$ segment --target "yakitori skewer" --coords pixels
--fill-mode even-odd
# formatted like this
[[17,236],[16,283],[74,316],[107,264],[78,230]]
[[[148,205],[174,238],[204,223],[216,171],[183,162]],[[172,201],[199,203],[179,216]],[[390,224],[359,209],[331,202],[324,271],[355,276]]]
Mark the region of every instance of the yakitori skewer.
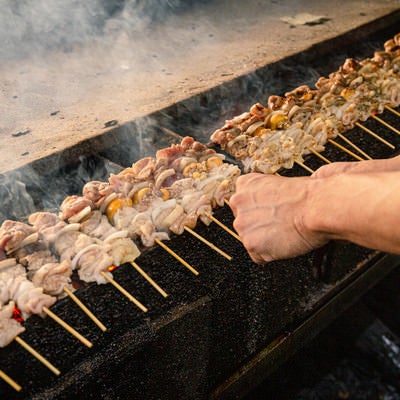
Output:
[[[116,235],[124,233],[122,231],[118,231],[109,221],[106,217],[102,217],[100,223],[105,229],[101,230],[101,235],[98,233],[100,232],[94,233],[98,228],[94,229],[91,231],[87,232],[84,230],[89,236],[93,236],[97,239],[99,239],[99,235],[102,236],[105,241],[112,239],[113,235]],[[140,274],[143,277],[158,291],[165,297],[167,297],[166,292],[141,268],[139,266],[134,260],[135,259],[129,260],[125,259],[120,260],[124,263],[126,262],[131,264]],[[84,217],[87,223],[90,218],[90,215],[94,216],[97,211],[93,212],[89,210],[89,211]],[[130,241],[132,246],[136,246],[133,241]],[[137,248],[137,257],[140,253]],[[125,235],[121,235],[122,239]]]
[[[3,290],[3,296],[0,306],[0,347],[4,347],[13,341],[17,342],[21,346],[40,362],[54,373],[54,374],[59,375],[60,371],[43,356],[39,352],[34,349],[19,336],[21,333],[25,331],[25,327],[20,324],[23,320],[22,312],[20,312],[12,298],[15,297],[19,299],[16,293],[11,294],[12,288],[10,288],[7,295]],[[2,282],[3,289],[9,287],[10,283],[7,279]],[[14,288],[18,286],[18,281],[11,284]],[[13,271],[12,273],[17,273],[17,271]]]
[[8,384],[15,390],[18,392],[19,392],[23,389],[22,388],[17,382],[4,372],[0,369],[0,378]]
[[[56,302],[56,297],[44,293],[43,288],[35,286],[27,277],[25,269],[22,265],[17,263],[16,259],[7,259],[1,261],[3,267],[2,276],[4,284],[10,288],[8,295],[8,300],[14,301],[20,311],[25,318],[33,313],[38,314],[46,314],[62,327],[88,347],[92,347],[92,343],[64,321],[48,308]],[[5,242],[4,250],[8,250],[11,242],[2,241]],[[36,305],[31,304],[36,299]]]
[[399,117],[400,117],[400,112],[399,112],[388,105],[385,105],[385,109],[386,109],[394,114]]
[[[29,220],[44,236],[45,234],[46,222],[51,225],[55,223],[62,228],[58,230],[55,240],[50,235],[48,241],[53,240],[56,251],[60,257],[64,254],[69,251],[72,258],[71,264],[78,269],[78,273],[81,279],[90,282],[96,281],[98,283],[102,283],[109,282],[144,312],[148,310],[139,301],[112,278],[110,272],[116,268],[119,264],[112,265],[114,259],[106,252],[106,240],[103,242],[80,231],[80,223],[67,224],[59,217],[50,213],[41,212],[30,215]],[[87,264],[81,258],[88,254],[91,250],[96,252],[86,260]],[[75,247],[79,241],[86,242],[82,249]],[[135,252],[139,253],[135,245],[130,249]],[[95,270],[86,270],[84,266],[92,268],[95,267]],[[69,246],[64,245],[68,239]],[[122,238],[118,237],[113,239],[118,240]],[[133,244],[129,239],[128,244]],[[108,269],[106,274],[105,269]]]
[[400,131],[385,121],[379,117],[373,114],[372,113],[371,117],[395,133],[399,135],[400,135]]
[[[184,260],[169,248],[166,244],[162,243],[162,241],[157,238],[153,241],[165,250],[171,255],[175,258],[186,267],[192,271],[194,274],[194,272],[199,273]],[[108,282],[112,283],[119,291],[121,285],[115,284],[116,282],[106,278]],[[120,290],[122,293],[126,295],[126,290]],[[115,226],[112,226],[110,223],[110,227],[112,227],[112,229],[116,230]],[[127,296],[127,297],[131,299],[131,295]],[[126,262],[131,262],[134,260],[130,260]],[[63,205],[60,207],[63,208]],[[104,276],[104,273],[101,274]],[[64,203],[62,204],[65,204],[65,200]]]
[[[62,219],[71,222],[77,222],[83,218],[83,225],[92,226],[92,222],[96,225],[97,216],[92,220],[92,216],[101,214],[103,219],[107,216],[110,226],[106,230],[123,231],[133,240],[140,239],[144,246],[150,247],[159,241],[169,239],[168,233],[182,234],[185,230],[229,260],[231,257],[192,229],[200,218],[207,226],[211,221],[205,217],[205,211],[209,211],[222,201],[223,197],[233,190],[233,179],[240,174],[240,168],[222,162],[223,156],[219,155],[212,149],[189,137],[184,137],[180,143],[158,151],[156,157],[146,157],[135,162],[132,166],[121,171],[116,175],[111,174],[107,182],[92,181],[86,184],[82,190],[83,196],[68,196],[61,205]],[[93,230],[104,232],[103,228]],[[175,257],[175,252],[168,251]],[[161,246],[166,250],[168,246]],[[182,258],[176,258],[181,262]]]
[[103,323],[94,315],[92,311],[90,311],[86,305],[70,290],[66,287],[62,288],[66,294],[71,298],[92,321],[93,321],[104,333],[107,329]]
[[60,370],[57,368],[44,357],[34,349],[20,337],[16,336],[14,340],[26,350],[39,361],[44,365],[57,376],[60,375]]
[[43,307],[43,312],[47,315],[73,336],[86,346],[90,348],[94,345],[93,344],[71,326],[53,312],[49,309],[47,307]]
[[[311,142],[314,150],[322,151],[328,138],[341,137],[342,133],[356,125],[393,149],[393,146],[355,121],[364,121],[371,117],[383,124],[394,132],[400,135],[400,131],[373,114],[379,113],[385,108],[391,111],[399,105],[398,49],[399,44],[399,35],[384,43],[384,51],[374,53],[373,57],[358,61],[349,57],[340,68],[326,77],[319,77],[314,89],[304,84],[281,96],[273,95],[268,97],[266,107],[259,103],[254,104],[249,110],[226,121],[222,127],[213,132],[210,138],[213,143],[218,145],[243,165],[245,172],[273,173],[281,167],[290,168],[297,156],[307,152]],[[367,153],[347,142],[351,146],[366,159],[372,159]]]
[[354,158],[360,161],[361,161],[365,160],[359,156],[346,148],[345,147],[341,145],[337,142],[332,139],[328,139],[328,142],[332,144],[338,148],[345,152]]
[[[106,329],[106,328],[92,312],[84,305],[82,301],[80,301],[70,289],[66,286],[64,286],[63,289],[64,293],[68,295],[69,298],[77,304],[80,309],[103,331],[107,330]],[[13,253],[8,253],[11,254]]]
[[[17,260],[20,261],[20,251],[24,250],[24,246],[39,244],[39,238],[38,231],[26,237],[15,247],[7,252],[7,255],[11,255],[14,254]],[[63,292],[67,294],[80,308],[84,313],[98,325],[100,329],[104,331],[107,329],[105,327],[98,319],[72,292],[67,286],[63,286]],[[54,263],[49,263],[46,265],[57,266],[58,262],[56,258],[50,254],[48,255],[44,255],[38,259],[45,263],[49,262],[49,257],[53,259]],[[40,241],[40,244],[47,252],[48,248],[43,241]],[[28,251],[31,256],[35,253],[28,250]],[[26,265],[30,265],[30,261],[25,261]],[[34,238],[34,240],[29,238]]]
[[148,310],[143,304],[132,295],[124,288],[117,282],[112,278],[105,272],[101,270],[101,275],[119,291],[132,302],[140,309],[144,312],[147,312]]
[[[239,240],[241,240],[240,239],[236,233],[232,231],[216,218],[209,213],[205,213],[207,217],[229,233],[234,237]],[[167,128],[161,126],[161,130],[170,135],[180,140],[183,140],[184,138],[185,137]],[[188,232],[193,233],[191,232],[186,229]],[[204,237],[203,239],[198,238],[203,241]],[[214,246],[213,244],[210,245]],[[277,174],[279,175],[280,174],[276,173]]]
[[395,149],[395,146],[391,143],[386,140],[377,134],[373,131],[363,125],[358,122],[356,122],[355,125],[356,126],[363,130],[365,132],[372,136],[384,144],[388,147],[392,149],[392,150]]
[[169,296],[168,295],[151,277],[134,261],[130,262],[130,263],[139,273],[141,275],[165,298]]

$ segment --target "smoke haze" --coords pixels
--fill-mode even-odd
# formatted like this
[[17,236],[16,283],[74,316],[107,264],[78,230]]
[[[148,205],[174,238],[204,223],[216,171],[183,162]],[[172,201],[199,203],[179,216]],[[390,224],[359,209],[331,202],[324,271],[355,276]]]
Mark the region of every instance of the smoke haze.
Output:
[[152,22],[161,20],[175,13],[179,13],[189,6],[192,1],[178,0],[163,1],[155,0],[146,1],[140,0],[54,0],[50,1],[42,0],[18,0],[14,1],[0,0],[0,38],[2,45],[0,49],[0,58],[3,60],[20,58],[35,55],[42,55],[48,50],[58,49],[66,52],[71,51],[77,45],[82,44],[97,37],[105,38],[111,34],[116,34],[121,32],[142,33],[149,27]]

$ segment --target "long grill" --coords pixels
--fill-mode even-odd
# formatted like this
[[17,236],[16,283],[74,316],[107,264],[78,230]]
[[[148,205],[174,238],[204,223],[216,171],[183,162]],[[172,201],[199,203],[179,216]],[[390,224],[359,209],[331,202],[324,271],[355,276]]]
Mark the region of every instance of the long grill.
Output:
[[[68,299],[59,300],[52,309],[94,343],[94,347],[88,350],[48,318],[43,320],[33,315],[26,323],[27,331],[20,336],[61,369],[61,377],[54,376],[14,342],[1,351],[1,369],[17,380],[24,389],[19,393],[0,381],[2,399],[67,399],[79,394],[89,399],[140,398],[174,398],[178,392],[181,399],[232,398],[241,394],[299,349],[334,318],[333,314],[341,312],[400,263],[397,257],[385,255],[347,243],[333,243],[322,250],[306,256],[261,267],[254,265],[241,245],[227,233],[213,224],[208,227],[198,224],[196,231],[233,256],[232,263],[220,257],[187,233],[174,237],[169,246],[201,272],[198,277],[193,276],[177,261],[158,248],[152,248],[139,257],[138,262],[170,296],[163,299],[130,265],[123,265],[114,272],[115,279],[150,308],[147,314],[142,313],[110,285],[90,285],[79,289],[76,294],[101,320],[109,329],[104,334]],[[22,218],[35,209],[55,209],[66,195],[80,193],[83,183],[93,179],[106,180],[110,172],[117,172],[142,156],[177,141],[176,134],[184,135],[189,123],[203,126],[202,132],[210,132],[207,117],[211,111],[222,110],[220,94],[228,90],[233,99],[243,96],[242,86],[250,77],[243,77],[147,117],[151,122],[142,143],[138,142],[141,120],[114,129],[97,138],[2,176],[5,190],[1,218]],[[400,137],[375,121],[369,120],[365,125],[396,146],[394,151],[356,128],[347,133],[347,137],[364,149],[374,158],[390,157],[398,153]],[[289,75],[299,72],[291,66],[311,62],[324,75],[335,70],[334,59],[323,63],[314,48],[307,52],[255,72],[261,81],[286,67]],[[393,24],[371,34],[369,43],[381,43],[396,33],[398,17]],[[323,155],[332,161],[350,160],[349,155],[329,145]],[[225,207],[215,211],[216,218],[231,227],[233,217],[229,209]],[[382,118],[394,126],[399,126],[399,118],[386,110]],[[323,162],[314,156],[307,156],[306,165],[316,170]],[[297,166],[281,174],[292,176],[309,174],[303,168]],[[61,167],[56,171],[48,173],[46,166],[57,158]],[[371,56],[370,46],[360,46],[358,56]],[[197,140],[208,142],[208,134],[193,134]],[[350,50],[337,47],[336,58]],[[326,54],[331,42],[317,48]],[[282,91],[276,78],[276,93]],[[31,167],[35,172],[35,180],[30,173]]]

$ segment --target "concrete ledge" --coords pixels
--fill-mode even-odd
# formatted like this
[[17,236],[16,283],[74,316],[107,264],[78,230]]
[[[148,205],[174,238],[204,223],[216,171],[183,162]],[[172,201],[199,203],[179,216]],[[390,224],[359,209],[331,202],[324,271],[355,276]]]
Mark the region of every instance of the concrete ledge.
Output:
[[117,28],[104,35],[89,39],[67,52],[54,50],[38,54],[32,53],[31,57],[16,61],[3,61],[0,66],[0,146],[1,150],[0,173],[15,169],[47,156],[57,153],[88,139],[100,136],[108,130],[107,123],[114,121],[120,125],[167,107],[281,59],[303,51],[320,42],[330,40],[354,29],[376,21],[375,28],[382,27],[399,8],[395,2],[389,0],[364,2],[359,0],[350,0],[333,8],[331,2],[314,0],[297,2],[267,1],[261,7],[259,1],[251,0],[245,2],[222,0],[201,2],[176,15],[172,15],[137,30],[115,18],[109,21]]

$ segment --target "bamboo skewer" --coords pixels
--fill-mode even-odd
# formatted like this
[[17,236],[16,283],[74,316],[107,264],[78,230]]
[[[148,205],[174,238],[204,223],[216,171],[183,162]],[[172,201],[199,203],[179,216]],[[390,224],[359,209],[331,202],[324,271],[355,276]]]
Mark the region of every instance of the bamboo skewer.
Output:
[[329,160],[324,156],[315,150],[311,148],[308,148],[309,151],[316,156],[325,162],[325,163],[329,164],[332,162]]
[[372,136],[376,139],[380,141],[387,146],[393,150],[394,148],[395,150],[395,146],[378,135],[374,132],[368,128],[364,126],[358,122],[356,122],[355,125],[364,131]]
[[185,225],[184,229],[198,239],[217,252],[221,255],[226,258],[230,261],[232,260],[232,257],[225,252],[209,241],[190,228],[186,226]]
[[147,280],[164,298],[168,297],[168,294],[151,278],[138,264],[133,261],[129,263]]
[[91,311],[79,300],[75,294],[71,292],[68,288],[64,287],[64,290],[67,294],[81,309],[104,333],[107,329]]
[[39,361],[49,369],[56,375],[60,375],[60,371],[52,364],[45,358],[22,339],[18,336],[16,336],[14,340],[18,343]]
[[348,154],[354,158],[360,161],[364,161],[364,159],[359,156],[346,148],[335,141],[331,139],[328,139],[328,142],[332,144]]
[[372,160],[372,157],[371,157],[355,144],[347,138],[347,137],[340,133],[339,132],[337,136],[340,138],[352,147],[367,159],[370,160]]
[[391,107],[387,105],[384,106],[385,108],[386,109],[399,117],[400,117],[400,112],[399,112]]
[[208,213],[204,213],[207,217],[208,218],[214,222],[227,232],[232,236],[241,242],[241,240],[238,234],[229,228],[212,215]]
[[163,127],[159,128],[165,133],[174,137],[181,141],[184,137],[173,131],[167,128]]
[[118,290],[132,302],[140,309],[144,312],[146,312],[149,310],[132,295],[118,283],[106,273],[103,271],[101,271],[102,276]]
[[195,269],[182,258],[178,255],[171,249],[161,241],[159,239],[155,238],[155,242],[177,260],[194,274],[199,276],[199,272]]
[[72,327],[55,314],[49,309],[47,307],[43,307],[43,312],[44,312],[51,318],[60,325],[71,334],[85,345],[90,348],[91,348],[93,344],[78,332]]
[[314,170],[307,166],[303,163],[299,161],[295,160],[294,162],[301,167],[311,174],[314,173]]
[[19,392],[20,391],[22,390],[22,387],[15,381],[0,369],[0,378],[1,378],[7,383],[15,390]]
[[382,124],[386,127],[394,132],[399,135],[400,135],[400,131],[382,119],[373,114],[372,113],[371,117]]

